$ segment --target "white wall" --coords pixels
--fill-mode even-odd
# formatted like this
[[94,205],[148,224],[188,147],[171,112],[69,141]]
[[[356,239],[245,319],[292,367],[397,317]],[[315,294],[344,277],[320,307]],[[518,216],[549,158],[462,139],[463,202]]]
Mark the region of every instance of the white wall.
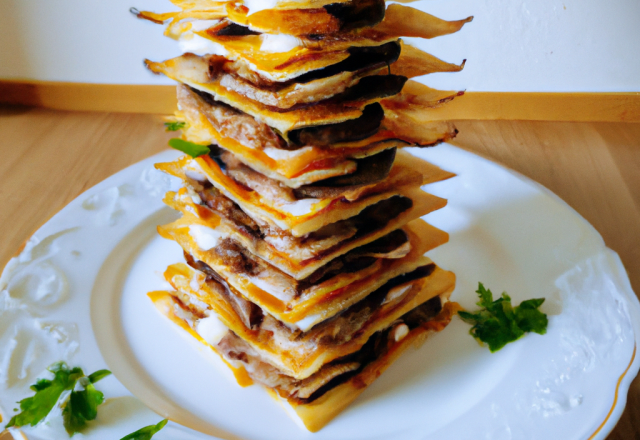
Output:
[[[418,43],[420,47],[448,61],[459,62],[464,58],[468,59],[465,71],[454,74],[434,74],[425,81],[433,87],[479,91],[640,91],[640,0],[422,0],[412,4],[442,18],[453,19],[474,15],[476,19],[457,34]],[[169,80],[151,75],[142,66],[143,57],[158,60],[178,54],[176,43],[162,36],[162,27],[136,19],[128,11],[131,6],[160,12],[170,10],[172,5],[164,0],[0,0],[0,78],[16,78],[60,81],[137,84],[171,84]]]
[[0,78],[22,78],[43,80],[101,83],[155,84],[160,83],[171,84],[170,80],[152,75],[143,66],[143,58],[162,59],[177,54],[176,43],[162,35],[163,27],[137,18],[128,11],[132,5],[142,9],[163,11],[175,9],[169,1],[153,0],[0,0]]
[[475,19],[457,34],[426,41],[420,47],[441,58],[457,62],[465,58],[469,59],[464,71],[453,75],[438,74],[429,78],[429,84],[438,88],[463,88],[478,91],[640,91],[640,0],[440,0],[434,1],[424,0],[417,3],[435,15],[451,20],[459,16],[474,15]]

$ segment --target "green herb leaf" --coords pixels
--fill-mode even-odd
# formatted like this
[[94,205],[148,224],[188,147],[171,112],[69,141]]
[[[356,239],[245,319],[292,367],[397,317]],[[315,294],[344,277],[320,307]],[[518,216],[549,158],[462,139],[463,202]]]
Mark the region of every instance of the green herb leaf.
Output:
[[[51,365],[48,370],[55,375],[53,379],[40,379],[29,388],[36,392],[34,396],[24,399],[20,403],[21,412],[12,418],[6,427],[30,425],[34,426],[48,415],[59,401],[62,394],[66,391],[71,391],[67,400],[61,403],[64,427],[71,436],[84,428],[89,420],[94,420],[97,416],[97,408],[104,400],[104,395],[94,387],[94,383],[111,374],[109,370],[99,370],[87,377],[81,368],[70,369],[64,361]],[[79,382],[83,390],[75,390]]]
[[482,283],[479,283],[479,286],[477,292],[481,300],[476,304],[482,307],[490,307],[493,301],[493,297],[492,292],[484,287]]
[[9,422],[6,427],[16,427],[29,425],[34,426],[39,422],[46,417],[49,412],[53,409],[63,392],[73,389],[78,379],[84,375],[82,369],[78,368],[69,369],[66,363],[60,362],[49,367],[48,370],[55,375],[53,380],[41,379],[30,388],[37,392],[34,396],[26,398],[20,401],[20,406],[21,412],[13,417]]
[[459,311],[458,313],[462,320],[473,325],[469,333],[479,341],[488,344],[490,351],[494,352],[523,336],[527,332],[534,332],[545,335],[548,322],[547,315],[538,310],[545,298],[525,300],[520,305],[514,308],[511,303],[511,298],[505,293],[498,299],[494,301],[492,292],[480,283],[477,292],[480,299],[477,305],[484,308],[474,313]]
[[523,301],[517,309],[516,312],[516,317],[519,327],[526,332],[534,332],[542,335],[546,333],[546,329],[548,322],[547,316],[537,310],[545,300],[543,299],[530,299],[532,300]]
[[165,129],[167,132],[171,132],[176,131],[183,129],[186,125],[186,123],[182,121],[173,121],[171,122],[166,122],[164,123]]
[[95,372],[88,376],[88,380],[93,384],[94,384],[106,377],[112,374],[109,370],[103,369],[104,370],[99,370]]
[[43,390],[48,387],[51,386],[52,382],[51,380],[45,379],[39,379],[36,383],[36,384],[30,386],[30,389],[34,391],[39,391]]
[[86,421],[95,420],[97,413],[98,406],[104,402],[104,394],[96,389],[91,383],[87,383],[83,391],[72,391],[68,401],[63,410],[63,422],[65,429],[70,436],[82,431],[87,425]]
[[121,440],[149,440],[167,424],[168,420],[165,419],[155,425],[150,425],[142,428],[122,438]]
[[169,145],[173,148],[183,152],[189,155],[194,158],[204,155],[209,154],[210,150],[208,146],[194,143],[190,142],[177,138],[169,139]]

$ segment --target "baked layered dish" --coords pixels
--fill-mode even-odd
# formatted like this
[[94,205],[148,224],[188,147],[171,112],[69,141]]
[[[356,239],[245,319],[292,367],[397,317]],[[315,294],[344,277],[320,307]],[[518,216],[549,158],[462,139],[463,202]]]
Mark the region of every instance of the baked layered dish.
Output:
[[402,38],[432,38],[454,33],[472,18],[448,22],[411,7],[374,0],[247,0],[241,1],[171,0],[179,10],[167,13],[135,12],[140,17],[166,26],[165,35],[176,40],[184,54],[166,61],[145,61],[148,69],[178,81],[175,119],[182,131],[182,142],[200,147],[200,154],[189,154],[155,167],[182,180],[182,188],[167,193],[163,201],[182,215],[177,221],[157,227],[160,235],[181,245],[185,259],[168,267],[163,275],[174,289],[148,293],[158,310],[179,328],[220,355],[243,387],[256,382],[291,409],[310,431],[319,431],[365,390],[403,351],[446,327],[458,307],[449,298],[455,286],[455,274],[439,267],[425,253],[448,242],[448,234],[421,218],[445,206],[446,200],[423,191],[423,186],[450,178],[453,174],[408,153],[404,147],[431,147],[455,137],[458,131],[451,122],[424,119],[425,109],[433,110],[460,96],[461,92],[435,90],[411,79],[431,73],[460,71],[465,65],[445,62],[405,42]]

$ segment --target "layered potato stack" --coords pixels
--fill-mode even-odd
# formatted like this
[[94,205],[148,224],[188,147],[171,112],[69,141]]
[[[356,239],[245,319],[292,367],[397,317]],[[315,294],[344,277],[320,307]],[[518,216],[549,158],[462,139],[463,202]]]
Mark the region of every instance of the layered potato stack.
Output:
[[210,153],[155,165],[160,169],[185,181],[179,192],[167,192],[164,202],[183,214],[178,221],[159,227],[160,234],[182,246],[186,262],[171,265],[164,274],[176,291],[149,293],[160,311],[200,341],[211,346],[231,368],[242,386],[256,381],[293,408],[309,430],[318,431],[359,395],[406,347],[447,326],[456,308],[447,300],[455,285],[455,275],[436,266],[424,253],[448,241],[448,235],[419,218],[446,205],[445,200],[422,191],[421,186],[453,175],[400,149],[407,146],[431,146],[454,137],[457,132],[449,122],[424,120],[425,110],[442,105],[460,94],[434,90],[407,79],[429,73],[461,70],[463,65],[446,63],[401,41],[400,37],[430,38],[455,32],[471,19],[447,22],[410,7],[373,0],[243,0],[220,2],[205,0],[171,0],[182,10],[163,14],[136,11],[139,17],[166,24],[166,35],[178,40],[184,55],[162,62],[147,61],[148,68],[178,81],[178,120],[184,122],[183,140],[210,147]]

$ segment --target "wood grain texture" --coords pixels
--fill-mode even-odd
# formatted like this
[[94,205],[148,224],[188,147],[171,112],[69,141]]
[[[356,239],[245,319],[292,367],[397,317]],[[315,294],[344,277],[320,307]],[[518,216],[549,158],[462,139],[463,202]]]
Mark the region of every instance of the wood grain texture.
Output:
[[[0,174],[2,181],[0,196],[3,208],[0,212],[0,227],[4,231],[0,248],[0,268],[4,265],[36,229],[80,193],[121,169],[166,148],[167,141],[172,135],[163,131],[162,117],[151,115],[70,112],[31,108],[0,107]],[[454,144],[501,163],[539,182],[557,194],[591,223],[603,236],[608,245],[621,255],[636,293],[640,291],[640,124],[624,123],[585,123],[513,121],[465,121],[456,121],[460,133]],[[609,438],[613,440],[640,439],[640,380],[636,378],[629,392],[627,407],[621,420]]]
[[174,112],[176,107],[175,86],[163,85],[94,84],[38,81],[0,80],[0,103],[34,106],[61,110],[78,111],[93,111],[135,113],[170,114]]

